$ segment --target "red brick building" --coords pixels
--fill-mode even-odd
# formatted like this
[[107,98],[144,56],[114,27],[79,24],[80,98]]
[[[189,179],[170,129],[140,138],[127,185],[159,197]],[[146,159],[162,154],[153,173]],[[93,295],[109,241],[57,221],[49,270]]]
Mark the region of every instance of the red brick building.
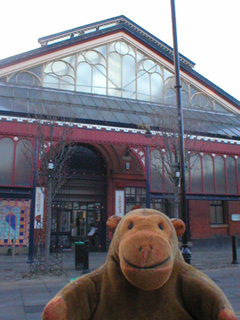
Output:
[[[58,105],[63,111],[71,108],[76,116],[74,121],[66,124],[73,126],[73,136],[77,146],[74,163],[78,174],[65,184],[57,197],[53,211],[52,232],[55,237],[57,232],[64,246],[70,246],[72,237],[77,235],[86,236],[92,223],[98,228],[98,246],[105,248],[107,240],[105,225],[107,217],[113,214],[124,214],[135,206],[146,207],[146,197],[150,197],[151,207],[159,209],[169,215],[173,214],[171,205],[172,191],[167,168],[163,162],[168,150],[166,135],[173,136],[176,129],[175,82],[174,81],[173,49],[124,16],[120,16],[38,39],[40,48],[15,56],[0,61],[0,246],[9,246],[14,236],[18,246],[28,246],[30,215],[34,215],[35,209],[31,202],[35,189],[33,185],[33,172],[27,167],[21,146],[27,143],[34,151],[36,134],[29,131],[35,120],[30,115],[35,109]],[[187,175],[187,196],[190,222],[190,236],[192,240],[219,237],[227,237],[240,232],[240,187],[240,102],[229,95],[194,70],[194,63],[180,54],[182,97],[186,135],[190,157]],[[62,124],[60,118],[58,124],[60,133]]]

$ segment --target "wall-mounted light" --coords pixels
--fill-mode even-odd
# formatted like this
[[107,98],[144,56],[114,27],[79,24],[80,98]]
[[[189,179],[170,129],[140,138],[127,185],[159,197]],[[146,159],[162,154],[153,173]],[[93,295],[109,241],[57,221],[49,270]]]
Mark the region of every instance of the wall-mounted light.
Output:
[[130,163],[128,162],[127,161],[125,165],[127,171],[128,170],[130,169]]
[[50,160],[50,162],[48,164],[48,168],[49,170],[53,170],[54,168],[54,163],[53,165],[52,160]]

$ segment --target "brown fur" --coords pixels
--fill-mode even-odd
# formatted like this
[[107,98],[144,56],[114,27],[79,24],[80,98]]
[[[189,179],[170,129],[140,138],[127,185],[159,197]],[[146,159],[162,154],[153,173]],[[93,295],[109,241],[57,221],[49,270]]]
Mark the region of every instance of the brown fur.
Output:
[[179,219],[171,221],[163,214],[157,211],[148,209],[138,209],[129,213],[121,219],[112,215],[107,226],[114,231],[116,229],[109,251],[106,263],[99,269],[74,281],[61,290],[49,303],[45,308],[42,319],[47,320],[133,320],[191,320],[195,319],[214,320],[237,320],[229,302],[219,287],[204,274],[184,262],[178,247],[178,236],[182,235],[185,229],[184,223]]

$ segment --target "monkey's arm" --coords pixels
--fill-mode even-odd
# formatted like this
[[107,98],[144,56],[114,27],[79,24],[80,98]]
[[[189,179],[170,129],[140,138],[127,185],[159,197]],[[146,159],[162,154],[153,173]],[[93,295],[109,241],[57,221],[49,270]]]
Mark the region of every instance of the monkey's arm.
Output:
[[185,307],[192,316],[197,319],[212,320],[237,320],[237,319],[230,303],[220,288],[208,277],[201,272],[194,268],[189,266],[183,273],[181,280],[181,289]]
[[98,301],[98,281],[100,281],[101,277],[90,277],[86,275],[70,283],[61,290],[46,306],[43,312],[42,320],[89,320],[94,312],[96,308]]

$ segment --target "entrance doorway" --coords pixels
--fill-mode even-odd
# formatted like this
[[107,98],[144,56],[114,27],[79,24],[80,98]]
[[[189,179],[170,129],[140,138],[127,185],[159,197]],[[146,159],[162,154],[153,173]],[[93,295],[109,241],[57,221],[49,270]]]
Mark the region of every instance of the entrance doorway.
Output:
[[61,245],[65,248],[70,248],[73,242],[80,240],[90,240],[91,250],[96,251],[104,251],[106,248],[106,190],[106,167],[105,162],[101,154],[92,146],[85,144],[76,146],[75,151],[71,158],[70,163],[71,170],[73,174],[71,179],[65,183],[57,195],[54,200],[52,218],[52,242]]
[[81,238],[90,240],[91,250],[96,251],[101,250],[103,244],[102,241],[103,235],[101,223],[101,210],[102,206],[100,202],[90,203],[74,202],[73,205],[72,215],[73,227],[73,235]]
[[51,240],[51,246],[58,248],[61,246],[66,249],[70,249],[72,241],[79,241],[90,240],[90,249],[93,251],[102,251],[105,247],[105,229],[102,217],[104,216],[103,211],[104,206],[100,202],[96,202],[90,203],[73,201],[75,202],[61,202],[63,203],[55,202],[53,205],[52,213]]
[[57,205],[53,205],[52,211],[52,215],[51,236],[51,248],[55,247],[57,248],[61,247],[70,249],[71,247],[71,210],[65,209],[59,204],[55,204]]

